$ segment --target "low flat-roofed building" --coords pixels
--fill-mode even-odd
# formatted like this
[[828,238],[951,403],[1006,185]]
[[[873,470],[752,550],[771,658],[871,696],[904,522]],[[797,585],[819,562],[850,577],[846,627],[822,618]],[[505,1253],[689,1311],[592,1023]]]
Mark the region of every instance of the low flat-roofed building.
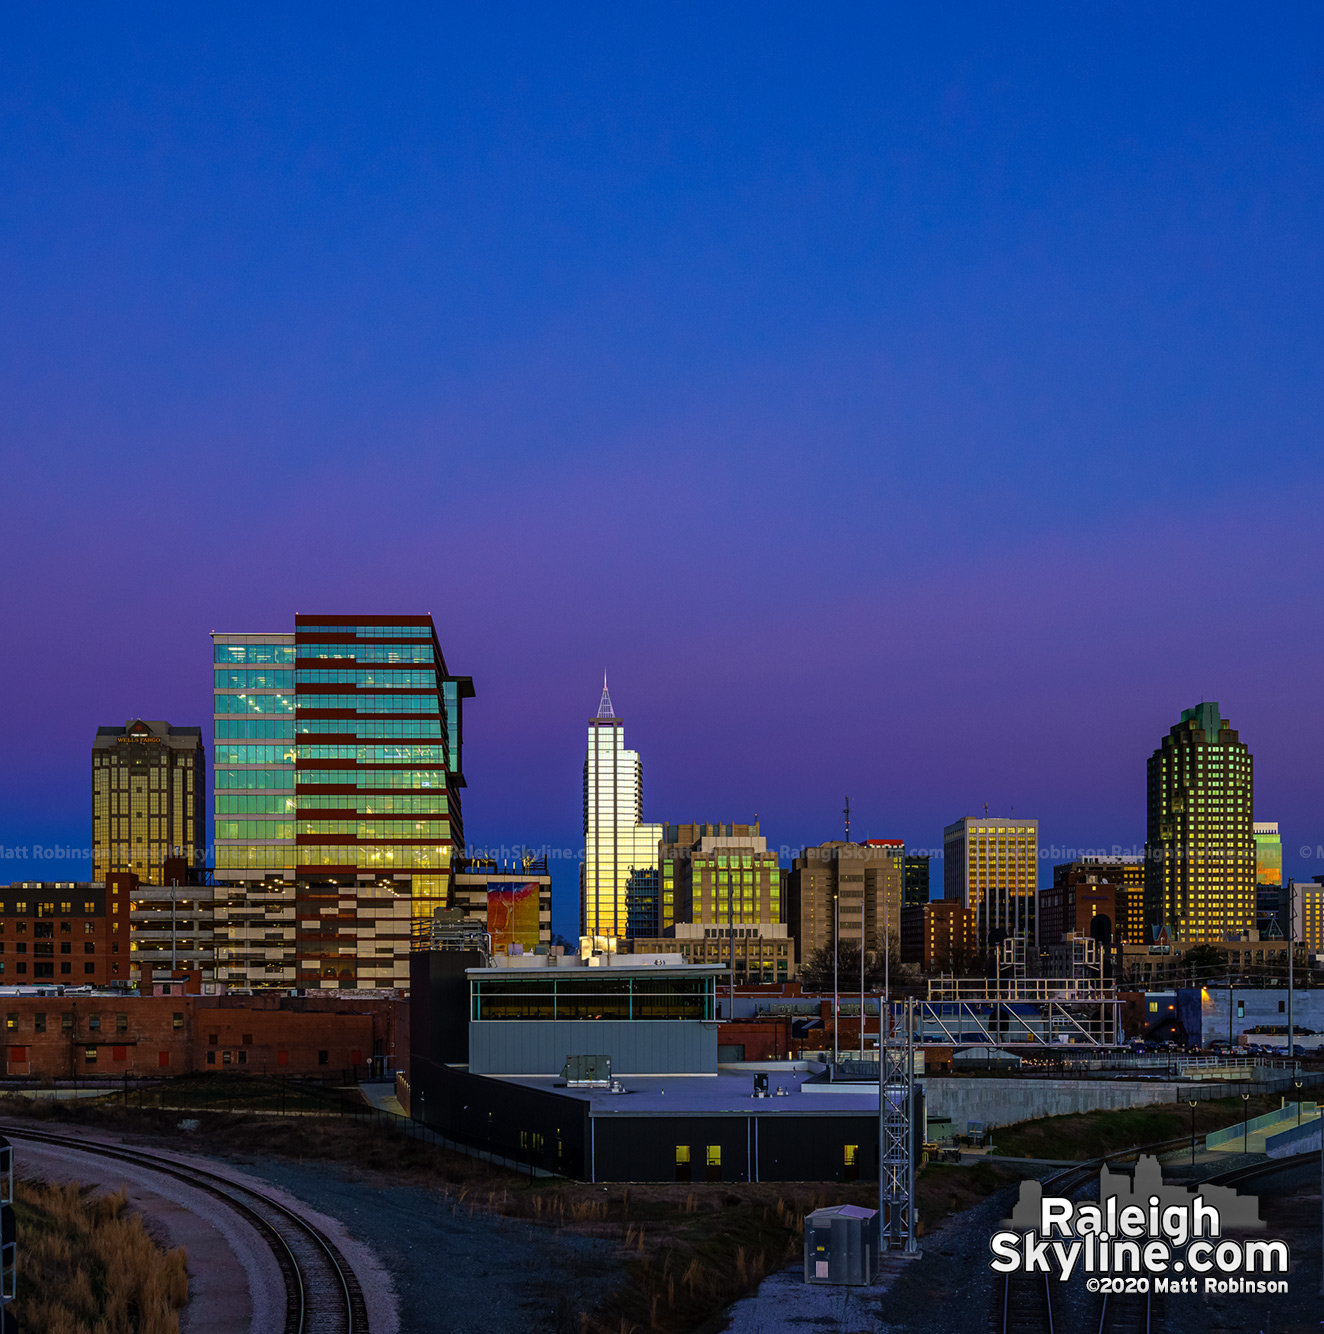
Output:
[[657,937],[637,939],[629,943],[634,955],[678,953],[688,964],[721,964],[729,975],[734,943],[734,966],[737,983],[784,983],[795,976],[794,950],[786,923],[760,923],[730,926],[716,923],[678,923]]
[[716,967],[688,965],[665,956],[605,954],[587,963],[572,956],[535,956],[539,964],[466,969],[469,987],[468,1066],[472,1073],[496,1075],[559,1075],[570,1055],[610,1056],[614,1074],[717,1073],[715,983],[722,970]]

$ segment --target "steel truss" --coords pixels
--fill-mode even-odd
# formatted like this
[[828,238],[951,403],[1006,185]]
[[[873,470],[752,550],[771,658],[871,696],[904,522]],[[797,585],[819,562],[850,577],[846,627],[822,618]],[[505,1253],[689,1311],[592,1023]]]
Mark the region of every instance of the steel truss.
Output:
[[927,1000],[918,1002],[915,1024],[918,1041],[945,1045],[1038,1046],[1055,1048],[1064,1045],[1106,1047],[1118,1045],[1118,1010],[1121,1004],[1115,987],[1102,984],[1097,978],[1047,979],[1043,978],[961,979],[947,977],[929,981]]
[[914,1129],[914,1001],[905,1003],[903,1026],[904,1037],[889,1035],[880,1048],[879,1077],[879,1136],[880,1250],[897,1249],[913,1253],[916,1249],[914,1194],[915,1144]]

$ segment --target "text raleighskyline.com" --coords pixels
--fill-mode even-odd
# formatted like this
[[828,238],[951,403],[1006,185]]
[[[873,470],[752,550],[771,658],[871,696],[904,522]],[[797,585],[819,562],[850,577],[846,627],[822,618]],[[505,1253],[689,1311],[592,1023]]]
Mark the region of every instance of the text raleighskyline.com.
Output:
[[[1287,1281],[1253,1277],[1288,1273],[1291,1253],[1281,1239],[1247,1239],[1224,1236],[1226,1229],[1262,1229],[1257,1200],[1224,1187],[1204,1186],[1189,1189],[1163,1184],[1156,1158],[1141,1157],[1134,1184],[1104,1168],[1100,1175],[1099,1203],[1079,1202],[1063,1196],[1044,1196],[1039,1181],[1025,1181],[1009,1226],[992,1235],[990,1269],[999,1274],[1053,1274],[1063,1283],[1076,1274],[1107,1277],[1136,1276],[1154,1281],[1155,1292],[1285,1292]],[[1090,1291],[1103,1290],[1091,1280]]]

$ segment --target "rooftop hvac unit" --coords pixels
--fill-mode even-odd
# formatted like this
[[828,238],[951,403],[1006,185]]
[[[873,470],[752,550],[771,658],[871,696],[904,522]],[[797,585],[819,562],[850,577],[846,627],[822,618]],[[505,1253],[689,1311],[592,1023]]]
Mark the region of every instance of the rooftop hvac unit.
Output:
[[868,1285],[877,1271],[879,1233],[877,1211],[849,1205],[820,1208],[806,1216],[804,1232],[804,1275],[806,1283],[841,1285]]
[[591,1088],[595,1087],[608,1088],[612,1084],[611,1067],[611,1059],[609,1055],[568,1054],[561,1075],[568,1087]]

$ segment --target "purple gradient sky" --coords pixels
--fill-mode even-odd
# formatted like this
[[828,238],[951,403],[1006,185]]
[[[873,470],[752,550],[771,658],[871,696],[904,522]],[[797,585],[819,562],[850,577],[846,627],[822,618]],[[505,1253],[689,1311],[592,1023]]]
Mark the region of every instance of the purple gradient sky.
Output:
[[[95,727],[139,714],[209,724],[208,630],[289,628],[294,612],[432,611],[454,670],[476,678],[466,726],[470,842],[579,843],[581,753],[603,666],[645,768],[648,819],[761,819],[775,845],[834,837],[848,791],[858,833],[937,845],[944,823],[982,807],[1039,817],[1046,844],[1102,847],[1144,840],[1144,759],[1184,706],[1217,698],[1256,755],[1256,815],[1282,821],[1289,873],[1314,873],[1321,819],[1321,592],[1324,18],[1309,6],[1255,15],[1239,7],[962,7],[927,17],[703,5],[656,10],[519,8],[417,19],[325,6],[206,15],[67,7],[0,19],[0,504],[4,536],[0,846],[89,842],[88,751]],[[558,883],[557,929],[572,931],[573,872]],[[9,861],[0,879],[52,875],[51,863]]]

